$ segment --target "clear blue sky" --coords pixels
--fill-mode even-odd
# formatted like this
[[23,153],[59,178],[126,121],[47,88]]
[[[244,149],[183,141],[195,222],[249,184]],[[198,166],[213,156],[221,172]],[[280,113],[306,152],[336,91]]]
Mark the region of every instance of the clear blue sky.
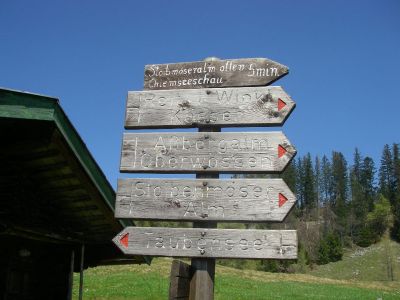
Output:
[[3,1],[0,5],[0,86],[58,97],[62,106],[114,187],[118,174],[125,100],[128,91],[143,89],[143,70],[145,64],[196,61],[213,55],[223,59],[234,58],[267,57],[290,67],[290,74],[274,84],[283,86],[296,102],[297,107],[282,129],[301,154],[309,152],[313,155],[330,155],[332,150],[342,151],[351,164],[353,149],[358,146],[363,155],[370,155],[378,164],[383,145],[400,141],[400,0],[354,1],[148,1],[100,1],[96,0],[74,1]]

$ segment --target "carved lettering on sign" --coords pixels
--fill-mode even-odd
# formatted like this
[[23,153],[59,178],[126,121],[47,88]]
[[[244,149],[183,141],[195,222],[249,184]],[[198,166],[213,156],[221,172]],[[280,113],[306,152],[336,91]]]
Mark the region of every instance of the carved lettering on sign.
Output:
[[[113,240],[116,245],[126,254],[141,254],[162,256],[185,257],[203,257],[226,258],[263,258],[286,259],[293,259],[297,258],[297,238],[296,231],[292,230],[252,230],[222,229],[183,228],[133,227],[127,227],[118,235]],[[122,243],[122,237],[128,236],[127,246]]]
[[119,218],[173,220],[190,220],[239,221],[282,221],[290,211],[296,201],[294,196],[282,179],[246,179],[224,180],[207,179],[197,180],[149,179],[119,179],[118,184],[115,216]]
[[266,132],[264,133],[190,133],[160,134],[124,134],[121,162],[121,172],[128,172],[211,172],[215,171],[226,172],[281,172],[297,152],[281,132]]
[[251,59],[242,59],[222,60],[167,64],[154,64],[145,66],[145,89],[150,90],[161,89],[159,90],[174,89],[187,89],[213,87],[256,86],[269,84],[288,73],[287,67],[271,60],[263,58],[253,58]]
[[206,126],[241,126],[260,125],[267,126],[282,125],[295,107],[293,100],[285,93],[281,87],[266,87],[224,88],[214,89],[168,90],[133,92],[128,92],[127,107],[125,121],[125,127],[134,129],[143,128],[164,128]]

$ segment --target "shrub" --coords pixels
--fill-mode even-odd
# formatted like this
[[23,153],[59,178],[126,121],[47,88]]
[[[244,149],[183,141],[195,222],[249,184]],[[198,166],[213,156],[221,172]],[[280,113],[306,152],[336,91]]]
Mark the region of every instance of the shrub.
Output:
[[333,262],[341,260],[343,255],[343,249],[341,244],[339,235],[336,233],[331,232],[326,235],[324,239],[320,240],[320,245],[318,251],[318,259],[317,263],[320,264],[326,264],[330,262]]

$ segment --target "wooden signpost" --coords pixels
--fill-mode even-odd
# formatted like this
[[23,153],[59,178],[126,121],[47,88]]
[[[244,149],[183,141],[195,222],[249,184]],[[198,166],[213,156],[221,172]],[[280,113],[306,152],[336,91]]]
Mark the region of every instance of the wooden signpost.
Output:
[[282,221],[293,207],[296,200],[293,194],[282,179],[235,179],[229,180],[207,179],[188,180],[166,179],[119,179],[118,184],[118,189],[115,207],[115,216],[119,218],[163,220],[188,221],[222,221],[249,222]]
[[282,132],[221,132],[221,127],[242,126],[281,126],[295,108],[295,104],[281,87],[267,85],[288,74],[288,67],[264,58],[248,58],[243,59],[217,60],[213,59],[199,62],[145,65],[144,91],[129,92],[126,106],[125,129],[198,127],[199,132],[153,133],[126,133],[123,138],[120,167],[120,172],[143,173],[196,173],[196,179],[119,179],[118,186],[115,217],[142,220],[159,220],[192,221],[194,228],[143,227],[127,227],[112,240],[125,254],[182,257],[191,257],[191,266],[175,261],[171,270],[170,299],[213,299],[215,258],[290,259],[297,259],[297,235],[295,230],[217,229],[217,222],[252,222],[283,221],[297,200],[282,179],[241,179],[219,180],[219,173],[281,173],[296,154],[296,150]]
[[179,260],[173,260],[171,266],[170,276],[169,293],[169,299],[173,300],[184,299],[188,299],[190,292],[190,283],[192,276],[191,267],[190,265]]
[[186,133],[124,133],[120,167],[120,172],[154,172],[161,173],[165,172],[174,173],[212,172],[229,173],[238,173],[249,172],[253,173],[268,172],[274,173],[282,172],[297,152],[282,132],[265,132],[227,133],[207,132],[191,133]]
[[142,227],[127,227],[118,235],[112,240],[125,254],[134,255],[144,254],[158,256],[183,257],[222,258],[241,258],[264,259],[297,259],[297,236],[295,230],[272,230],[228,229],[186,228]]
[[125,122],[125,128],[130,129],[153,128],[167,128],[209,126],[278,126],[283,124],[295,107],[295,104],[288,94],[279,86],[258,87],[203,89],[144,91],[128,93]]
[[197,88],[249,86],[262,86],[267,85],[288,74],[288,67],[268,59],[262,58],[247,58],[245,59],[215,60],[167,64],[145,65],[144,86],[145,90],[191,89]]

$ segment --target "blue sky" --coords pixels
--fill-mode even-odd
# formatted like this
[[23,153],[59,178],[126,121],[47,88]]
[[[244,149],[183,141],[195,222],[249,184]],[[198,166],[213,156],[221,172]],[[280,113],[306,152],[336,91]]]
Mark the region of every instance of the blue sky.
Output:
[[332,150],[342,151],[351,163],[354,147],[358,146],[363,155],[370,155],[378,164],[383,145],[400,142],[400,2],[396,0],[364,1],[166,1],[56,1],[11,1],[3,0],[0,5],[0,86],[8,88],[55,96],[60,99],[61,104],[113,186],[120,175],[118,171],[123,124],[125,99],[128,91],[141,90],[143,86],[143,70],[145,64],[197,61],[213,55],[223,59],[236,58],[265,57],[289,66],[290,74],[273,85],[282,85],[297,103],[297,107],[282,129],[301,155],[309,152],[313,155],[330,155]]

